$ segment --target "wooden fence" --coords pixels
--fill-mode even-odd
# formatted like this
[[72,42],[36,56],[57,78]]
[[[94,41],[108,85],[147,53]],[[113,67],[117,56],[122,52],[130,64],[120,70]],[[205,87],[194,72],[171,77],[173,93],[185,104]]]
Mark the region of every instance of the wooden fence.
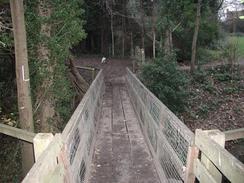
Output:
[[185,124],[176,117],[174,113],[169,110],[160,100],[149,91],[131,71],[127,68],[127,76],[126,74],[128,92],[130,96],[133,105],[136,112],[145,137],[148,143],[159,175],[162,183],[166,181],[175,182],[183,182],[185,178],[185,174],[187,166],[187,159],[189,148],[194,142],[194,134],[187,128]]
[[195,135],[158,99],[149,91],[129,69],[127,69],[127,85],[129,94],[135,110],[139,119],[144,135],[147,140],[150,150],[153,156],[158,173],[162,182],[178,183],[179,182],[193,183],[197,179],[202,183],[221,183],[223,175],[232,182],[237,183],[244,183],[244,165],[224,148],[225,142],[226,141],[244,138],[244,129],[238,129],[225,132],[221,132],[218,130],[210,130],[208,131],[196,130]]
[[197,156],[193,157],[194,161],[194,167],[193,171],[195,176],[199,181],[201,183],[221,183],[224,175],[230,182],[237,183],[244,183],[244,165],[224,148],[225,143],[226,139],[225,140],[225,135],[227,136],[227,140],[233,140],[241,138],[244,138],[244,129],[241,129],[224,132],[220,132],[219,130],[209,130],[203,131],[199,129],[195,133],[195,145],[199,154]]
[[[39,134],[39,138],[36,142],[39,146],[39,152],[35,152],[37,158],[36,162],[22,182],[26,183],[61,182],[83,182],[89,174],[90,163],[92,155],[97,126],[97,121],[99,118],[102,96],[105,88],[103,72],[101,70],[97,76],[70,119],[63,132],[54,136],[46,134]],[[35,147],[35,138],[34,140],[34,145]]]

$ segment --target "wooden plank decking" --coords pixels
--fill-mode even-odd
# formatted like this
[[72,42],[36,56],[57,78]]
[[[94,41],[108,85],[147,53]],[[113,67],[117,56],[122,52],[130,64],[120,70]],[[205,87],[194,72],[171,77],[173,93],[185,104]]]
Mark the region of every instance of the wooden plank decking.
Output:
[[99,123],[97,138],[95,145],[95,150],[92,161],[91,168],[91,173],[89,177],[89,183],[156,183],[160,182],[150,153],[140,128],[136,115],[134,111],[124,84],[122,79],[118,82],[110,82],[106,84],[106,91],[103,99],[101,119]]

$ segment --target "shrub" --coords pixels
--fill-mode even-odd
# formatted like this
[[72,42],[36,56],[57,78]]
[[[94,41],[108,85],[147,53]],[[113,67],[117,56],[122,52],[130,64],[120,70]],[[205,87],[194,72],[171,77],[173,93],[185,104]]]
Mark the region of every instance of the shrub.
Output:
[[179,70],[177,70],[176,66],[176,59],[174,55],[170,55],[172,56],[162,56],[156,59],[154,63],[147,64],[143,65],[142,70],[141,76],[140,76],[143,82],[160,100],[174,112],[182,112],[185,108],[187,94],[186,89],[186,85],[188,81],[187,77]]

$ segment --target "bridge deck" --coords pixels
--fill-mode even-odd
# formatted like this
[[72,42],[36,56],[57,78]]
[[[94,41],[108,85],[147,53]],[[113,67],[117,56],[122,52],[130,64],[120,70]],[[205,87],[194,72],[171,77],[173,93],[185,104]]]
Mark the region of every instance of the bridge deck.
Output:
[[106,88],[103,100],[101,116],[98,129],[97,139],[95,145],[95,150],[92,161],[91,168],[91,174],[89,178],[89,183],[156,183],[160,182],[150,153],[140,128],[139,123],[131,103],[124,83],[120,81],[116,82],[112,82],[106,83]]

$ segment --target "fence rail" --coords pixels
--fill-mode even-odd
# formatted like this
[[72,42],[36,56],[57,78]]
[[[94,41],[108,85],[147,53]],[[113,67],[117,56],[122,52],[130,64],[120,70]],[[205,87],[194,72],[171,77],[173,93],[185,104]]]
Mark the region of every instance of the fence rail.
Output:
[[225,133],[225,141],[235,140],[239,139],[244,138],[244,128],[239,128],[241,129],[236,129],[223,132]]
[[[169,182],[179,182],[194,183],[196,178],[201,182],[221,183],[223,175],[232,182],[239,183],[243,182],[244,178],[244,165],[225,149],[224,150],[225,141],[239,139],[244,137],[244,129],[239,129],[228,131],[223,133],[218,130],[211,130],[207,131],[197,130],[195,135],[158,99],[149,91],[129,69],[127,69],[127,85],[129,94],[135,110],[137,113],[142,129],[147,140],[154,159],[160,177],[163,183],[166,179]],[[199,155],[201,156],[199,160]]]
[[[222,176],[223,175],[230,181],[234,183],[243,183],[244,179],[244,165],[223,147],[223,142],[225,141],[225,137],[224,133],[217,130],[204,131],[200,130],[196,130],[195,137],[195,143],[196,147],[200,150],[201,154],[201,161],[198,159],[195,160],[194,165],[194,172],[196,176],[200,182],[205,182],[205,180],[213,180],[210,182],[221,182]],[[202,156],[207,159],[207,163],[203,160]]]
[[140,121],[140,123],[154,158],[157,170],[163,183],[166,180],[173,182],[182,182],[185,178],[185,174],[187,166],[187,157],[189,152],[189,148],[194,141],[194,134],[186,127],[184,123],[177,118],[160,100],[149,91],[129,69],[127,69],[127,84],[128,90],[132,103]]
[[96,129],[97,125],[96,122],[99,117],[102,97],[104,90],[104,80],[103,73],[104,72],[100,71],[87,92],[73,114],[71,118],[65,128],[62,134],[57,134],[53,137],[46,136],[50,139],[49,143],[43,152],[39,156],[36,162],[23,181],[24,183],[28,183],[59,182],[83,182],[89,174],[89,165],[92,157],[93,145],[96,133]]
[[33,140],[36,134],[31,132],[28,132],[28,131],[13,127],[12,127],[8,125],[0,124],[0,133],[16,138],[27,142],[33,143]]

